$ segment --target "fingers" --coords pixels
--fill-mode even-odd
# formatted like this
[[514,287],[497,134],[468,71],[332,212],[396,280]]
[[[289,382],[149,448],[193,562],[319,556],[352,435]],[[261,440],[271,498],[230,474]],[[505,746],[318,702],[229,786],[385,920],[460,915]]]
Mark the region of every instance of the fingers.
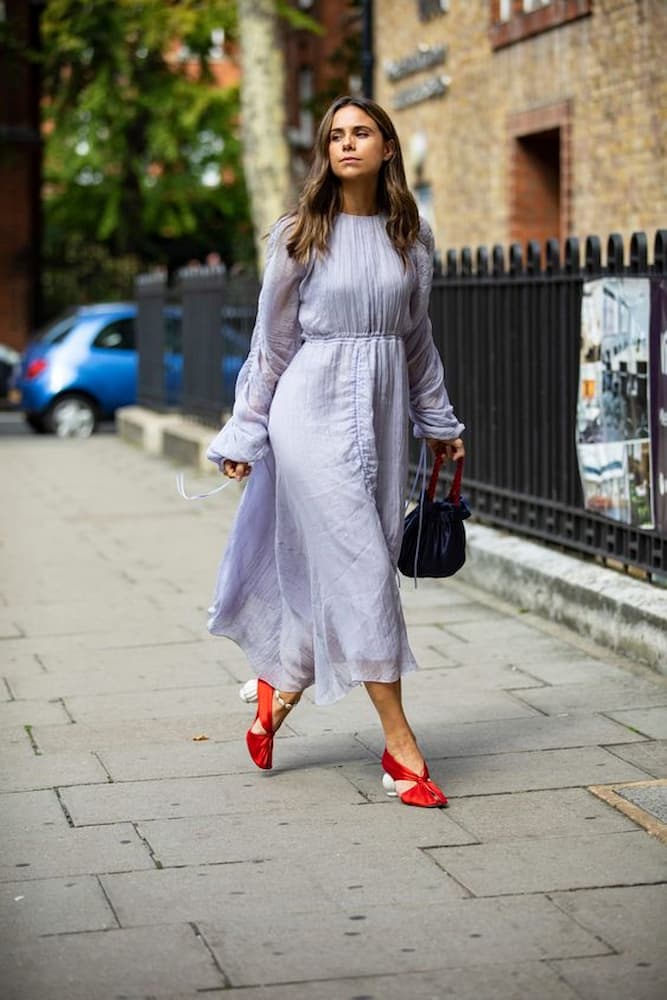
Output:
[[456,461],[465,456],[465,448],[462,439],[458,438],[450,441],[428,438],[427,443],[435,455],[444,455],[448,461]]
[[253,467],[247,463],[241,462],[236,462],[229,460],[224,460],[222,473],[229,478],[240,481],[250,475]]

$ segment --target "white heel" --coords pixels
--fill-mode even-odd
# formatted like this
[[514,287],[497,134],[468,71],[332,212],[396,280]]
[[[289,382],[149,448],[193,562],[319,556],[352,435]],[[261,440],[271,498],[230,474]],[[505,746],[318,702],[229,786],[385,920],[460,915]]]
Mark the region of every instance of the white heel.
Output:
[[258,682],[257,678],[253,678],[243,684],[239,691],[239,698],[246,703],[258,702]]
[[387,796],[392,797],[397,797],[398,795],[394,779],[387,773],[385,772],[382,778],[382,784]]

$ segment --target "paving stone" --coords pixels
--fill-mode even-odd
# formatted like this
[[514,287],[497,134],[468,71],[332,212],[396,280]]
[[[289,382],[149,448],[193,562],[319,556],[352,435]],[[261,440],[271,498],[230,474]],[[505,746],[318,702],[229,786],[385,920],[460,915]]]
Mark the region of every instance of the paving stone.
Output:
[[252,921],[232,920],[219,927],[203,922],[201,929],[233,986],[333,978],[344,968],[346,976],[364,975],[369,976],[495,964],[511,955],[515,962],[607,952],[606,947],[561,913],[547,899],[526,897],[509,900],[464,900],[419,907],[388,907],[362,908],[355,914],[323,913],[317,922],[310,915],[285,913],[283,920],[262,928],[262,947],[249,950],[246,943],[257,934]]
[[532,893],[610,885],[629,885],[663,882],[667,874],[667,863],[664,846],[641,831],[609,834],[527,840],[456,847],[434,848],[428,852],[440,866],[477,896],[497,896],[505,894]]
[[[175,747],[152,747],[129,751],[101,750],[101,759],[115,781],[132,781],[158,778],[215,775],[247,772],[256,775],[256,768],[249,756],[243,736],[239,734],[237,739],[223,743],[207,742],[193,742]],[[329,766],[348,761],[374,761],[376,757],[352,736],[344,734],[326,734],[315,737],[297,737],[284,734],[275,743],[274,762],[282,770]]]
[[[447,758],[529,750],[568,748],[635,742],[642,746],[646,738],[602,716],[590,714],[560,718],[539,716],[523,718],[519,721],[501,719],[491,722],[480,722],[442,726],[436,724],[424,725],[420,717],[418,723],[418,735],[420,746],[428,760],[438,757]],[[383,738],[376,728],[357,730],[356,737],[380,757],[382,753]]]
[[106,781],[107,777],[105,771],[97,759],[90,754],[60,753],[36,755],[27,745],[5,749],[0,758],[0,792],[15,791],[55,787],[64,784],[83,784]]
[[62,704],[58,702],[13,701],[0,704],[0,730],[6,727],[23,727],[41,724],[66,723],[70,720]]
[[[458,701],[459,693],[467,688],[477,692],[484,690],[509,690],[539,687],[541,682],[519,668],[496,662],[467,664],[448,662],[441,662],[419,670],[409,681],[411,690],[415,692],[434,690],[438,687],[438,696],[442,697],[439,691],[446,690],[448,698]],[[419,657],[420,669],[424,661]]]
[[[281,805],[275,805],[264,812],[262,800],[258,800],[256,810],[208,817],[197,816],[182,819],[142,821],[139,828],[164,867],[273,859],[294,859],[298,870],[310,853],[316,868],[328,854],[339,856],[342,844],[354,847],[371,846],[376,852],[379,844],[408,852],[435,844],[461,844],[470,842],[471,836],[443,811],[410,809],[395,800],[386,799],[382,804],[351,805],[335,801],[335,805],[295,808],[288,796]],[[388,822],[391,835],[387,837]]]
[[300,872],[298,879],[285,880],[285,867],[282,860],[267,860],[260,862],[233,863],[167,869],[102,876],[101,881],[122,926],[127,927],[155,924],[160,915],[167,914],[170,923],[234,920],[251,912],[264,912],[266,920],[280,920],[284,911],[319,914],[323,908],[319,882],[307,871]]
[[162,996],[180,989],[194,996],[199,991],[224,986],[224,979],[203,943],[189,926],[175,925],[113,930],[42,938],[14,950],[0,959],[0,978],[8,987],[2,1000],[35,1000],[42,997],[51,1000],[117,1000],[122,997],[132,999]]
[[471,622],[457,622],[448,623],[444,626],[448,639],[450,635],[460,642],[475,644],[482,644],[490,642],[495,645],[513,645],[522,641],[533,643],[552,639],[536,626],[516,617],[506,616],[490,620],[486,618]]
[[[443,787],[448,797],[495,795],[512,792],[585,786],[612,782],[643,780],[646,774],[598,746],[574,749],[534,751],[493,755],[439,759],[429,756],[429,770],[435,781]],[[383,791],[378,781],[376,768],[365,765],[350,765],[346,767],[346,775],[364,795],[375,802],[383,797]]]
[[634,959],[643,959],[651,962],[665,958],[665,918],[667,914],[667,884],[628,887],[580,890],[552,894],[552,901],[567,914],[592,933],[596,934],[620,953],[626,953]]
[[566,788],[555,791],[537,791],[457,799],[451,808],[453,818],[479,840],[485,842],[526,838],[539,838],[608,833],[636,830],[635,824],[625,816],[598,800],[585,789]]
[[0,881],[33,880],[57,876],[93,874],[153,868],[154,864],[146,847],[130,824],[119,824],[112,827],[101,827],[89,829],[42,829],[20,832],[12,836],[3,835],[3,850],[0,859]]
[[[419,718],[420,729],[436,724],[440,729],[462,722],[488,721],[494,719],[520,719],[533,717],[535,712],[502,691],[487,691],[457,688],[456,697],[449,700],[442,698],[441,689],[438,685],[438,698],[434,700],[433,685],[416,687],[408,679],[404,686],[404,701],[409,718]],[[302,703],[297,713],[290,717],[290,726],[298,735],[314,735],[321,732],[334,731],[352,732],[361,729],[367,729],[377,721],[369,701],[368,706],[347,705],[350,695],[345,698],[346,705],[322,706],[313,706]],[[422,676],[433,675],[430,671],[424,671]]]
[[125,662],[125,658],[115,651],[116,662],[113,666],[105,665],[101,666],[97,659],[85,670],[43,674],[23,678],[14,674],[8,674],[8,680],[16,699],[46,699],[58,697],[110,694],[139,691],[167,691],[175,688],[182,689],[185,680],[192,689],[217,685],[228,692],[228,698],[236,688],[226,671],[218,664],[197,664],[194,670],[192,664],[167,665],[158,663],[150,667],[145,666],[139,667]]
[[627,711],[616,710],[608,712],[609,716],[631,729],[640,734],[655,739],[667,739],[667,707],[654,707],[656,708],[635,709]]
[[557,972],[576,992],[577,996],[591,1000],[663,1000],[667,981],[667,961],[663,958],[647,963],[642,960],[633,961],[623,955],[600,958],[581,958],[554,962],[553,966]]
[[[218,712],[223,715],[230,711],[234,712],[229,699],[229,692],[219,685],[208,687],[184,688],[150,692],[142,691],[106,695],[68,696],[65,700],[68,710],[75,720],[88,725],[122,720],[130,724],[135,720],[204,715]],[[246,710],[245,719],[249,718]]]
[[565,655],[557,660],[543,660],[538,658],[532,663],[524,668],[530,675],[550,685],[558,685],[574,683],[598,683],[602,681],[621,683],[626,682],[628,677],[627,672],[611,664],[591,657],[571,655]]
[[[604,682],[592,684],[565,684],[554,687],[545,687],[521,693],[520,697],[530,705],[549,715],[595,710],[608,712],[617,718],[618,710],[635,707],[647,708],[657,705],[666,705],[663,710],[664,718],[667,722],[667,679],[664,683],[654,683],[633,679],[624,683]],[[664,733],[647,733],[651,736],[664,736]]]
[[[128,749],[164,745],[189,746],[195,736],[206,734],[210,741],[241,743],[253,714],[239,700],[239,710],[235,713],[198,714],[159,719],[134,719],[127,723],[120,719],[110,723],[49,726],[36,726],[31,733],[40,749],[45,753],[63,751],[100,751],[104,749]],[[285,736],[289,733],[284,724],[280,731],[285,730]]]
[[[97,650],[94,660],[94,668],[111,672],[118,669],[119,661],[125,669],[137,672],[163,669],[177,673],[180,668],[182,682],[197,681],[201,666],[218,665],[224,670],[224,665],[232,661],[246,665],[244,676],[249,674],[245,658],[237,646],[230,641],[216,637],[204,636],[197,641],[181,642],[166,642],[123,649],[122,658],[117,650]],[[90,651],[77,647],[72,648],[71,642],[67,648],[48,648],[38,659],[43,666],[42,673],[69,675],[75,673],[87,672],[91,666]]]
[[623,759],[647,772],[651,776],[659,778],[667,777],[667,740],[658,740],[647,742],[618,746],[614,746],[612,752]]
[[30,747],[29,739],[26,730],[23,726],[15,725],[9,725],[3,728],[0,727],[0,746],[4,747],[13,746],[25,746]]
[[336,769],[323,769],[277,772],[270,775],[258,773],[256,768],[252,773],[178,779],[152,780],[66,788],[61,789],[61,796],[76,826],[165,818],[173,818],[264,811],[280,806],[287,798],[295,809],[309,803],[313,808],[330,800],[352,804],[360,800],[359,792]]
[[[527,1000],[532,997],[541,1000],[581,1000],[546,963],[527,962],[520,964],[488,965],[479,968],[469,967],[448,967],[429,972],[402,973],[389,976],[365,976],[357,978],[343,978],[327,981],[317,980],[280,986],[246,987],[225,991],[223,1000],[302,1000],[445,1000],[450,997],[459,1000]],[[167,998],[169,1000],[192,1000],[183,996]]]
[[31,938],[48,934],[62,934],[105,929],[119,926],[97,880],[94,876],[69,877],[0,884],[0,933],[5,947],[19,947]]
[[130,603],[117,600],[103,601],[91,600],[89,594],[87,600],[62,599],[46,604],[22,603],[13,605],[11,611],[17,623],[20,633],[27,636],[80,634],[94,632],[108,632],[109,621],[122,621],[123,625],[141,626],[145,622],[160,617],[155,604],[147,595],[138,596]]
[[0,795],[0,815],[2,819],[3,836],[11,835],[16,836],[22,832],[26,832],[43,827],[69,828],[65,815],[54,790],[16,792]]

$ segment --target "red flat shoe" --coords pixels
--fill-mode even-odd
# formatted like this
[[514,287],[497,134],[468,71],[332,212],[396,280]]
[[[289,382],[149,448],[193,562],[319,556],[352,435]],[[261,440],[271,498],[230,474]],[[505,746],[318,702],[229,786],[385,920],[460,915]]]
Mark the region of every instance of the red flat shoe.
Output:
[[[421,776],[402,765],[385,749],[381,763],[386,773],[393,782],[400,781],[414,781],[415,785],[400,795],[401,801],[408,805],[430,808],[446,806],[448,801],[441,789],[431,780],[426,762]],[[398,794],[391,790],[391,783],[383,780],[383,785],[389,794]]]
[[274,733],[273,726],[273,704],[274,688],[260,678],[258,684],[258,707],[254,722],[258,720],[266,732],[261,734],[253,733],[250,728],[246,734],[246,742],[251,757],[256,765],[262,769],[271,769]]

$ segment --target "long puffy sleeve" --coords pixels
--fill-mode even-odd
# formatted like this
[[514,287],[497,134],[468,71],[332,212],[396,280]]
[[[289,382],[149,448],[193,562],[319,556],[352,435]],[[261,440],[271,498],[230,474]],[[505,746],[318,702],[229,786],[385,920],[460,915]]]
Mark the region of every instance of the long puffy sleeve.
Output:
[[286,232],[289,220],[280,220],[272,229],[267,250],[267,260],[249,354],[237,378],[233,411],[232,416],[212,441],[207,450],[207,458],[219,465],[223,459],[252,463],[262,458],[268,447],[268,413],[278,380],[289,364],[300,345],[300,334],[298,321],[299,286],[306,269],[289,256],[286,247]]
[[460,436],[464,427],[455,414],[447,392],[443,364],[433,339],[431,322],[428,312],[432,281],[434,241],[431,229],[422,218],[421,222],[420,239],[414,252],[414,260],[417,273],[417,284],[411,301],[412,326],[405,338],[405,342],[410,392],[409,410],[414,426],[414,436],[418,438],[430,437],[449,441]]

